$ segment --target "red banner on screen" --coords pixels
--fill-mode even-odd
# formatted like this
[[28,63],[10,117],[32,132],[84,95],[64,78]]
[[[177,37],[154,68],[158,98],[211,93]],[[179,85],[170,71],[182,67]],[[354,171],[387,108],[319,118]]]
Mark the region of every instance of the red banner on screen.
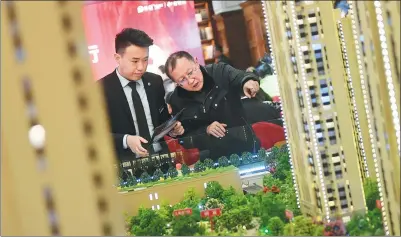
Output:
[[169,54],[179,50],[185,50],[197,57],[200,63],[204,62],[199,31],[195,17],[194,1],[103,1],[92,1],[85,4],[83,12],[83,16],[88,47],[94,75],[95,79],[99,79],[111,72],[116,66],[113,55],[115,52],[114,43],[115,35],[124,28],[130,27],[139,29],[144,31],[154,40],[154,44],[150,49],[150,59],[148,69],[149,72],[159,73],[158,67],[164,64]]

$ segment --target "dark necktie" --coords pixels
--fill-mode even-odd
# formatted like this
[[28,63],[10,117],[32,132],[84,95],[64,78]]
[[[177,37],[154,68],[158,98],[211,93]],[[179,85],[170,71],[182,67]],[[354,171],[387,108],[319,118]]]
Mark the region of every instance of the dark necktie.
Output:
[[136,89],[137,82],[132,81],[128,84],[132,89],[132,98],[135,111],[136,118],[139,132],[138,130],[140,136],[149,141],[150,141],[151,138],[144,109],[142,102],[138,93]]

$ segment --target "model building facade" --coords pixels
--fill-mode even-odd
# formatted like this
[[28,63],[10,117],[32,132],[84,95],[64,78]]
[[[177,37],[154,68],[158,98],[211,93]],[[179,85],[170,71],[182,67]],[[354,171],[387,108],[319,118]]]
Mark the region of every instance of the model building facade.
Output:
[[366,119],[365,131],[370,148],[365,150],[369,155],[370,163],[373,163],[374,168],[370,169],[370,175],[377,179],[379,185],[380,203],[383,216],[384,229],[387,235],[400,235],[400,133],[400,124],[399,120],[400,110],[400,30],[397,23],[400,19],[400,1],[352,1],[350,5],[350,13],[351,21],[346,35],[346,44],[350,49],[351,53],[355,53],[353,65],[356,79],[360,80],[363,102],[363,106],[359,111]]
[[353,99],[347,86],[348,77],[339,36],[337,21],[341,18],[340,10],[335,10],[331,1],[267,1],[266,5],[272,52],[275,59],[276,70],[279,80],[289,144],[294,165],[296,183],[298,187],[301,210],[305,214],[329,221],[341,216],[346,223],[355,212],[363,213],[366,211],[362,181],[367,174],[368,169],[363,150],[363,141],[359,140],[356,113],[352,106]]
[[124,235],[124,222],[117,192],[113,186],[116,174],[113,167],[114,157],[103,106],[101,92],[93,84],[88,58],[83,56],[87,54],[81,20],[81,3],[68,1],[38,2],[15,2],[1,2],[1,19],[2,47],[1,53],[6,70],[2,70],[1,129],[2,141],[1,192],[2,216],[2,235],[52,236],[97,235],[102,236]]

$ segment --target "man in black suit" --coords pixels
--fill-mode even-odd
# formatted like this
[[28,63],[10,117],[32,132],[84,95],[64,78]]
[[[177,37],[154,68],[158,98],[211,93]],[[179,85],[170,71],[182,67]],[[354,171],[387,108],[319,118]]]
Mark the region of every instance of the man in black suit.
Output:
[[[138,157],[144,157],[149,155],[148,152],[149,144],[146,144],[151,138],[155,128],[170,118],[164,98],[165,92],[162,78],[156,74],[146,72],[149,56],[149,47],[153,44],[153,40],[143,31],[131,28],[127,28],[118,33],[115,38],[115,57],[118,67],[108,75],[98,81],[102,86],[105,96],[112,134],[117,154],[120,160],[129,160],[133,158],[133,153]],[[169,135],[173,137],[183,134],[184,130],[179,122],[174,129]],[[161,150],[160,146],[153,145],[154,151]]]

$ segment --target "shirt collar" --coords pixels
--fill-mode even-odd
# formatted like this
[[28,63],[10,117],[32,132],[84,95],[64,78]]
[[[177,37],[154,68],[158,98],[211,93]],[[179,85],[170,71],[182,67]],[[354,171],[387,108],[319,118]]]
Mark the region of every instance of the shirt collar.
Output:
[[[116,73],[123,88],[127,86],[130,81],[131,80],[129,80],[125,78],[119,73],[118,68],[116,68]],[[135,81],[140,84],[142,87],[143,83],[142,79]]]

